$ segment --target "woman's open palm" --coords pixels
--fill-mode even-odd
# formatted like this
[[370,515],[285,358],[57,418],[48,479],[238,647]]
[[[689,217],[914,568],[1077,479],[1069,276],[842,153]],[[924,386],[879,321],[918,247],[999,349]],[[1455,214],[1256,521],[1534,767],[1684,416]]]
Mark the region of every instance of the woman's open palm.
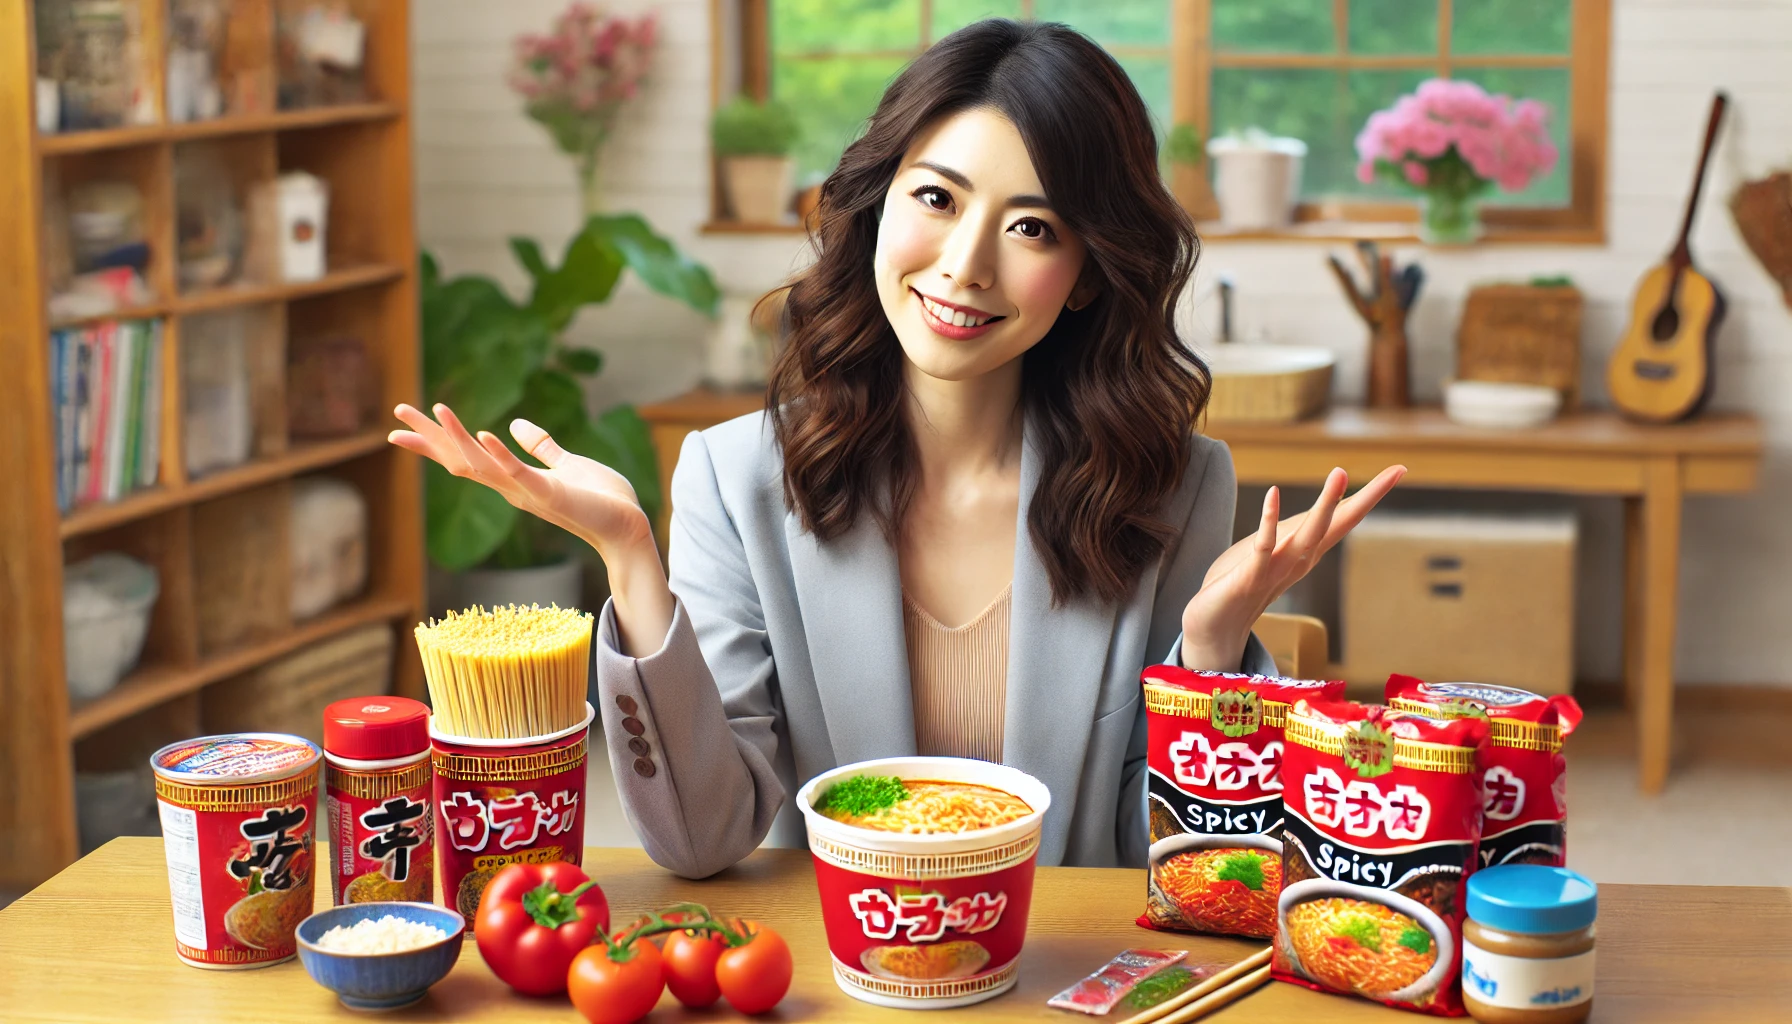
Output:
[[391,431],[388,438],[393,444],[432,459],[453,475],[477,481],[498,492],[512,505],[581,537],[602,553],[641,542],[651,535],[651,527],[627,478],[597,461],[565,451],[540,427],[522,418],[511,422],[511,433],[521,447],[547,468],[531,467],[516,457],[500,438],[485,430],[473,437],[445,404],[434,405],[435,419],[407,404],[397,405],[395,415],[411,429]]
[[1184,662],[1190,666],[1235,665],[1251,627],[1274,600],[1309,572],[1322,555],[1343,539],[1406,473],[1404,465],[1386,468],[1354,496],[1343,498],[1349,479],[1342,468],[1330,472],[1312,509],[1281,521],[1279,489],[1272,487],[1265,496],[1259,530],[1231,546],[1212,563],[1201,588],[1185,608],[1183,619]]

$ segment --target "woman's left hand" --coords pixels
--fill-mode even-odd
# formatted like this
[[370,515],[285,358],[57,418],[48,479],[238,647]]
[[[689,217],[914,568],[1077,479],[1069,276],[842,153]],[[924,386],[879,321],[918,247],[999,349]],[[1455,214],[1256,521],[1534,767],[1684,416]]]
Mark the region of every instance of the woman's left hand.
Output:
[[1215,560],[1196,595],[1190,600],[1183,613],[1182,662],[1193,670],[1238,671],[1250,631],[1269,605],[1311,570],[1318,560],[1363,519],[1406,473],[1404,465],[1386,468],[1354,496],[1343,498],[1349,480],[1344,470],[1336,467],[1328,476],[1312,509],[1280,521],[1280,488],[1271,487],[1265,497],[1259,531],[1231,546]]

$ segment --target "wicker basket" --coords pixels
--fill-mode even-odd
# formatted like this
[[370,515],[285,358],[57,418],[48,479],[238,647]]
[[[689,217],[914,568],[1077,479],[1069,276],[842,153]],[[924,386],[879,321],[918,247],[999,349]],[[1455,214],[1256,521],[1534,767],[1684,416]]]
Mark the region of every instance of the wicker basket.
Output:
[[292,733],[320,743],[324,710],[331,702],[352,697],[380,695],[389,693],[395,641],[392,627],[377,622],[320,642],[285,657],[207,688],[202,694],[202,719],[206,732],[262,731]]
[[1545,385],[1563,391],[1565,408],[1574,408],[1580,394],[1580,339],[1583,303],[1581,291],[1571,286],[1496,284],[1473,288],[1467,298],[1457,336],[1457,379]]
[[1226,345],[1211,355],[1212,389],[1206,411],[1208,423],[1258,423],[1291,422],[1317,415],[1325,409],[1330,395],[1333,367],[1331,354],[1322,350],[1266,345]]

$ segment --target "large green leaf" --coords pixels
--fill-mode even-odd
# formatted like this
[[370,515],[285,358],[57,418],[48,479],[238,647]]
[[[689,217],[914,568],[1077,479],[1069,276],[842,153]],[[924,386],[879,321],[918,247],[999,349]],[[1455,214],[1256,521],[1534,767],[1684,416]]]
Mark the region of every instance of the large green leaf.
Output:
[[583,428],[588,419],[584,404],[584,392],[575,379],[558,370],[541,369],[529,375],[513,414],[531,420],[558,440],[565,435]]
[[430,460],[426,465],[426,502],[427,548],[433,561],[450,572],[471,569],[490,557],[516,525],[520,513],[496,492],[476,482],[454,476]]
[[580,235],[597,235],[612,244],[629,266],[649,287],[663,295],[681,301],[712,319],[717,315],[720,293],[707,268],[689,259],[666,239],[656,234],[642,217],[636,214],[593,216]]
[[535,276],[535,287],[528,307],[543,320],[556,336],[565,329],[579,309],[586,305],[603,303],[610,296],[625,266],[624,258],[617,248],[587,228],[570,239],[559,269],[545,269]]
[[506,413],[521,399],[527,379],[542,365],[554,342],[552,333],[539,319],[525,311],[487,307],[464,323],[461,357],[440,381],[430,397],[451,406],[469,430],[491,430],[502,433]]
[[482,349],[489,346],[497,335],[492,329],[515,315],[518,308],[490,278],[467,276],[444,282],[426,282],[421,289],[421,321],[426,392],[432,392],[462,362],[480,357]]

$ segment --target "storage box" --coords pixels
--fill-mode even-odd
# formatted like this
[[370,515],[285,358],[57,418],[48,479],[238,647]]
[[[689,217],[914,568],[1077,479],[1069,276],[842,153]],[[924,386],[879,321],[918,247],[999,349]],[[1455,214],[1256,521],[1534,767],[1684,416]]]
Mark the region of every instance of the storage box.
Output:
[[1353,682],[1378,681],[1395,671],[1434,681],[1473,681],[1515,686],[1546,694],[1569,693],[1573,675],[1574,575],[1577,526],[1572,514],[1519,516],[1378,512],[1365,519],[1344,541],[1340,615],[1346,674]]
[[206,733],[243,732],[278,732],[295,734],[321,744],[324,708],[338,699],[389,694],[395,641],[394,632],[389,624],[374,623],[305,647],[297,652],[207,688],[202,695],[202,721]]

